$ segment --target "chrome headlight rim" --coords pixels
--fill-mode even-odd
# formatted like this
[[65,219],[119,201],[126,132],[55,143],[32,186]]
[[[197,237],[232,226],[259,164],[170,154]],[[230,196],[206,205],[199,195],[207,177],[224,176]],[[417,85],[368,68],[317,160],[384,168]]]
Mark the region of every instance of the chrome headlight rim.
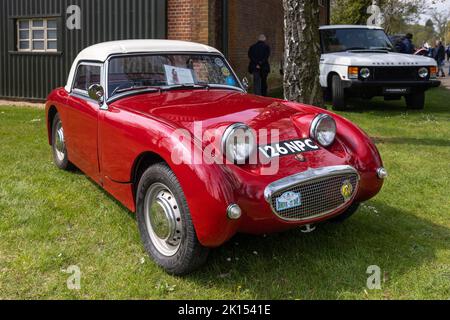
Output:
[[[256,138],[252,129],[247,125],[243,123],[234,123],[229,126],[225,131],[222,137],[221,146],[222,150],[222,154],[224,155],[227,160],[236,164],[244,164],[256,150]],[[248,148],[249,152],[246,154],[245,159],[236,159],[235,155],[231,160],[227,151],[229,139],[237,130],[243,130],[251,134],[252,140]]]
[[369,68],[365,67],[361,67],[363,68],[360,68],[359,74],[363,79],[367,79],[371,76],[371,72]]
[[[336,122],[333,117],[327,114],[318,114],[314,119],[311,125],[310,132],[310,137],[312,138],[323,147],[328,147],[332,145],[335,142],[336,138],[337,127]],[[322,121],[332,121],[334,128],[334,135],[332,140],[328,142],[320,141],[319,135],[317,131]]]
[[[424,79],[428,77],[430,73],[428,68],[426,67],[421,67],[420,69],[419,67],[418,73],[419,77],[423,79]],[[424,71],[424,73],[421,72]]]

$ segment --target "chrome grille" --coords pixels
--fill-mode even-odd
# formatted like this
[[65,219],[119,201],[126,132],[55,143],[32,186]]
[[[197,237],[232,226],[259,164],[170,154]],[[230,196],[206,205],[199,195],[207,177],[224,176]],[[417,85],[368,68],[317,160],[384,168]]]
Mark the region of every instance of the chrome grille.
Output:
[[[269,201],[275,214],[285,220],[294,221],[298,221],[315,218],[329,214],[350,204],[357,191],[359,183],[359,177],[356,172],[352,173],[345,173],[317,178],[296,184],[288,188],[284,188],[271,194]],[[297,207],[278,211],[276,202],[277,198],[287,192],[292,192],[300,194],[301,200],[301,205]],[[345,199],[340,190],[346,181],[350,182],[353,188],[353,193],[349,199]]]

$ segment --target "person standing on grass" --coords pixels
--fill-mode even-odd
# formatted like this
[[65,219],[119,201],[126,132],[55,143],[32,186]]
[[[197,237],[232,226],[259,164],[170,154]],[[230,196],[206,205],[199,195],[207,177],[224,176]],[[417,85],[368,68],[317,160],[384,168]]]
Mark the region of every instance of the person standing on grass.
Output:
[[438,77],[440,72],[441,74],[442,75],[440,76],[445,77],[444,67],[445,65],[445,48],[443,45],[442,41],[437,40],[434,52],[434,57],[437,62],[438,67],[438,71],[437,75]]
[[415,49],[413,42],[412,44],[413,35],[410,33],[408,33],[402,40],[400,43],[399,48],[400,46],[400,53],[407,54],[414,54],[416,50]]
[[248,52],[248,56],[250,60],[249,68],[248,69],[249,73],[253,75],[254,89],[254,94],[256,95],[267,96],[268,90],[267,78],[270,72],[270,66],[269,61],[271,50],[269,46],[266,42],[266,36],[262,34],[259,37],[258,42],[251,46]]

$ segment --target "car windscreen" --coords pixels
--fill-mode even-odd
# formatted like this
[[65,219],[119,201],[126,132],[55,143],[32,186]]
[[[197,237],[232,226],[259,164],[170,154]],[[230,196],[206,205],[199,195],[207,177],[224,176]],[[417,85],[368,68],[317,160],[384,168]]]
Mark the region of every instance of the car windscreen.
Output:
[[352,28],[344,28],[342,29],[329,29],[321,30],[321,40],[323,53],[341,52],[351,50],[378,50],[382,49],[391,51],[393,49],[393,45],[384,31],[380,29]]
[[123,90],[146,87],[166,87],[185,85],[213,85],[241,88],[233,72],[225,60],[220,55],[198,54],[148,54],[146,55],[135,55],[114,57],[110,59],[108,70],[108,95],[110,98]]

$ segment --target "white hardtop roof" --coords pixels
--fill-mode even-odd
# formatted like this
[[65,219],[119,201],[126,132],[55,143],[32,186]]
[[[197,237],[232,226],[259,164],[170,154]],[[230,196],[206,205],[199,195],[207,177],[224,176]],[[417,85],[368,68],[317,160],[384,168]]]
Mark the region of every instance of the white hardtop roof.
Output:
[[325,25],[327,26],[322,26],[321,25],[320,30],[339,29],[372,29],[383,30],[383,28],[381,27],[376,26],[360,25]]
[[218,50],[212,47],[205,45],[191,42],[172,40],[122,40],[120,41],[115,41],[100,43],[86,48],[80,52],[74,61],[71,68],[65,89],[69,92],[75,75],[77,65],[81,61],[92,61],[105,62],[111,55],[120,54],[147,53],[157,52],[166,53],[174,52],[181,53],[185,52],[214,53],[221,54]]
[[120,41],[116,41],[100,43],[89,47],[81,51],[76,60],[91,60],[105,62],[109,56],[116,54],[155,52],[198,52],[219,53],[219,51],[209,46],[191,42],[171,40],[124,40]]

